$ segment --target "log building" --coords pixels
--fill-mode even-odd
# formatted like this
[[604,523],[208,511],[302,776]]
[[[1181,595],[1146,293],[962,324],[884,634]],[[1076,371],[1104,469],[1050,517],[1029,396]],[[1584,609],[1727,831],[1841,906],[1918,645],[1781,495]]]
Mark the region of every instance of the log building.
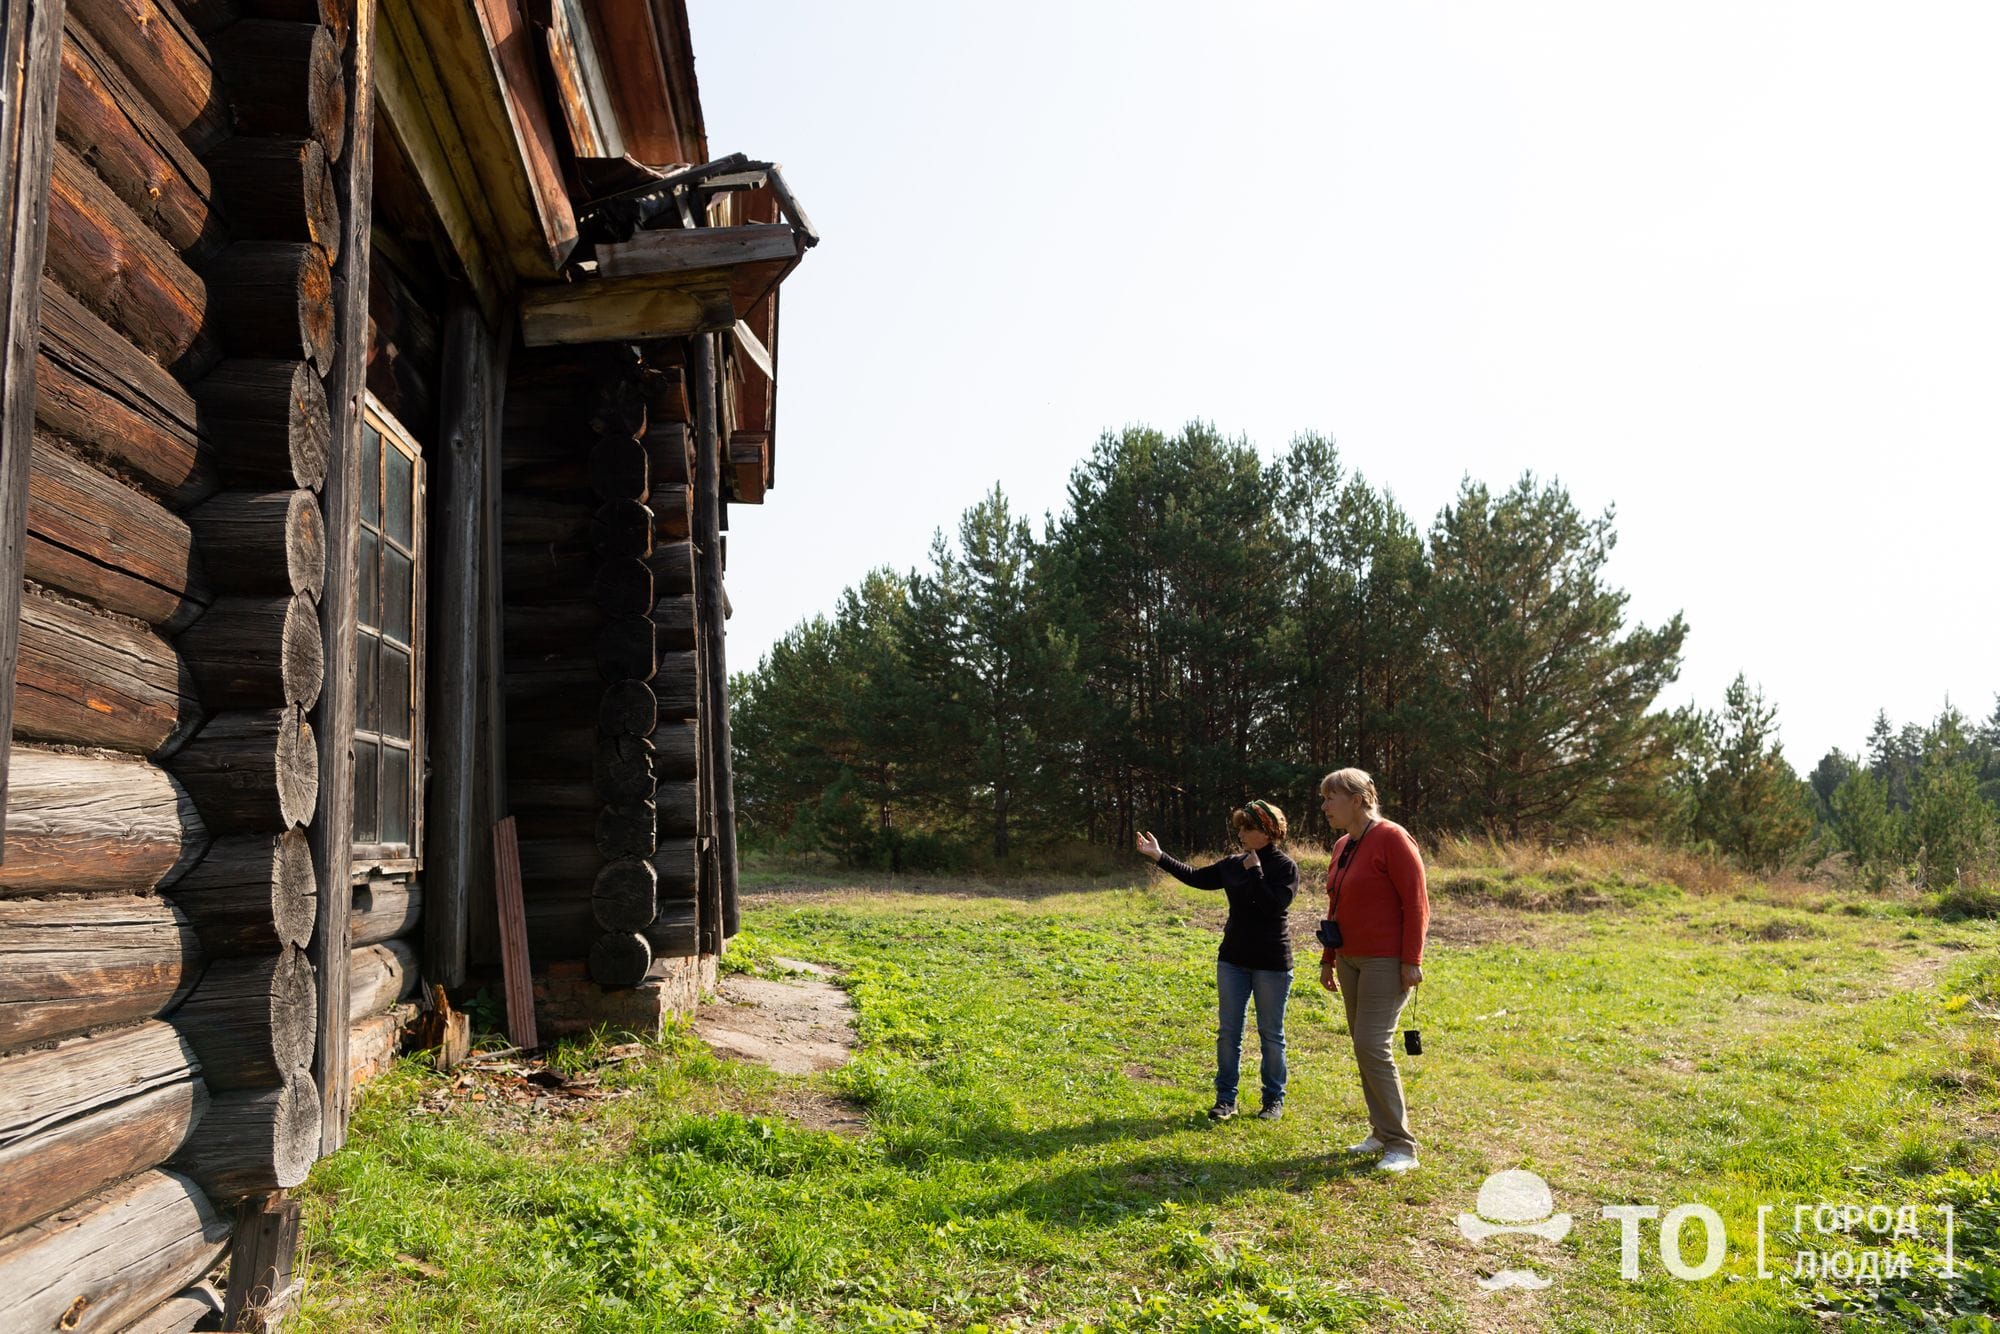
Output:
[[645,1029],[698,994],[737,923],[723,581],[729,504],[761,503],[772,482],[780,283],[818,238],[773,163],[708,151],[683,0],[6,0],[0,122],[10,169],[0,188],[0,709],[10,741],[0,775],[0,1329],[28,1331],[271,1328],[286,1309],[298,1206],[284,1193],[344,1140],[353,1085],[391,1058],[418,998],[499,989],[518,1041],[606,1022]]

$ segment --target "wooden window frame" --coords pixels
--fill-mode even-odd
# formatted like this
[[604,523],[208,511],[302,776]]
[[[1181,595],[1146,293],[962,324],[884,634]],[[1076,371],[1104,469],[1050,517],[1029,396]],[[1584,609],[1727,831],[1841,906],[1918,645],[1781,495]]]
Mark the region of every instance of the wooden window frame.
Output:
[[[372,527],[382,543],[408,555],[412,563],[412,622],[410,707],[410,841],[406,843],[365,843],[355,838],[350,851],[350,880],[355,883],[382,876],[414,874],[422,869],[427,755],[425,743],[427,704],[425,695],[428,585],[427,474],[425,454],[414,436],[376,396],[369,392],[365,399],[364,428],[373,428],[383,440],[382,459],[392,447],[412,461],[412,542],[406,547],[388,534],[386,509],[378,514],[378,524]],[[382,731],[363,728],[357,702],[355,738],[372,740],[377,748],[377,790],[379,811],[380,755],[385,746],[400,745],[401,738],[388,738]],[[368,632],[379,641],[385,637],[382,628],[364,622],[356,615],[356,637]],[[383,475],[378,471],[375,484],[387,505]],[[357,525],[368,527],[360,506],[356,505]],[[361,687],[357,649],[356,691]],[[357,758],[354,781],[360,777]]]

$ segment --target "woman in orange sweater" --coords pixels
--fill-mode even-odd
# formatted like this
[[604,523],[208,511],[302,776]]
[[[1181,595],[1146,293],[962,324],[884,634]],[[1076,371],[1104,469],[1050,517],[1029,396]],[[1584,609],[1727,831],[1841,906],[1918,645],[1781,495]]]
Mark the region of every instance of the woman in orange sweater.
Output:
[[1342,996],[1369,1116],[1370,1133],[1350,1151],[1382,1154],[1379,1169],[1404,1172],[1417,1166],[1417,1144],[1409,1128],[1403,1090],[1392,1052],[1392,1041],[1408,994],[1422,982],[1422,956],[1429,920],[1425,873],[1417,845],[1405,829],[1380,817],[1376,786],[1369,773],[1349,767],[1327,775],[1320,785],[1323,812],[1332,826],[1345,832],[1334,846],[1326,884],[1329,898],[1328,918],[1337,928],[1338,947],[1322,949],[1321,986]]

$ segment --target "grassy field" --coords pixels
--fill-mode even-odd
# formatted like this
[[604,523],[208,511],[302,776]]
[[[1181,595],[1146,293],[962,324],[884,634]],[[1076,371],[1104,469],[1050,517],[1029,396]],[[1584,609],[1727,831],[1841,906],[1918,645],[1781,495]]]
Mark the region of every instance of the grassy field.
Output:
[[[439,1097],[442,1077],[405,1067],[367,1090],[349,1148],[320,1164],[307,1190],[308,1329],[483,1330],[1806,1330],[1826,1328],[1819,1311],[1876,1309],[1876,1328],[1992,1329],[1981,1317],[1938,1314],[2000,1308],[2000,1162],[2000,931],[1993,922],[1945,923],[1903,907],[1809,889],[1696,892],[1607,859],[1480,860],[1463,849],[1434,878],[1435,923],[1419,1013],[1427,1051],[1402,1060],[1424,1166],[1393,1178],[1339,1151],[1366,1130],[1338,1003],[1318,990],[1308,955],[1292,998],[1289,1118],[1209,1125],[1217,899],[1170,884],[870,883],[767,875],[754,883],[735,966],[768,969],[775,954],[837,967],[860,1012],[860,1051],[841,1071],[794,1079],[718,1060],[685,1034],[600,1071],[603,1087],[626,1092],[558,1117]],[[1789,1234],[1795,1204],[1922,1205],[1912,1278],[1887,1285],[1791,1283],[1794,1250],[1875,1247],[1887,1236]],[[1603,1206],[1707,1204],[1726,1222],[1727,1255],[1713,1277],[1681,1282],[1662,1265],[1656,1222],[1642,1223],[1638,1278],[1621,1278],[1620,1228]],[[1490,1172],[1538,1172],[1573,1225],[1561,1240],[1467,1240],[1456,1225]],[[829,1099],[859,1105],[869,1129],[857,1138],[804,1127]],[[1941,1203],[1955,1206],[1956,1281],[1935,1278]],[[1478,1280],[1504,1267],[1535,1269],[1551,1287],[1486,1294]],[[1758,1206],[1773,1206],[1767,1258],[1784,1279],[1755,1276]],[[1688,1265],[1705,1253],[1698,1221],[1680,1235]],[[1302,900],[1294,939],[1306,940],[1320,903]],[[565,1068],[584,1069],[603,1044],[564,1051]],[[1245,1100],[1255,1104],[1255,1040],[1245,1056]]]

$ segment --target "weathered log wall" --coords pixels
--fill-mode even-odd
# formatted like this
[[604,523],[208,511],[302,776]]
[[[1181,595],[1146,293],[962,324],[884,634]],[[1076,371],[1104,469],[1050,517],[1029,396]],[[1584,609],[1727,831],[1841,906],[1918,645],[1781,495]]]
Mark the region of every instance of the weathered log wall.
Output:
[[701,762],[695,724],[700,698],[695,626],[691,434],[680,367],[606,347],[526,354],[511,369],[502,444],[508,797],[520,831],[523,886],[537,964],[583,958],[603,985],[633,985],[644,979],[656,956],[655,943],[679,939],[677,932],[647,932],[696,896]]
[[313,1082],[315,979],[304,952],[320,899],[305,835],[319,800],[314,721],[326,678],[318,601],[325,586],[326,532],[317,495],[332,461],[333,413],[323,378],[335,352],[332,271],[344,230],[330,171],[347,147],[345,2],[176,5],[172,0],[68,0],[63,18],[36,379],[7,854],[0,868],[0,1325],[9,1328],[166,1328],[210,1305],[195,1286],[228,1241],[216,1202],[298,1184],[319,1149],[320,1100]]

